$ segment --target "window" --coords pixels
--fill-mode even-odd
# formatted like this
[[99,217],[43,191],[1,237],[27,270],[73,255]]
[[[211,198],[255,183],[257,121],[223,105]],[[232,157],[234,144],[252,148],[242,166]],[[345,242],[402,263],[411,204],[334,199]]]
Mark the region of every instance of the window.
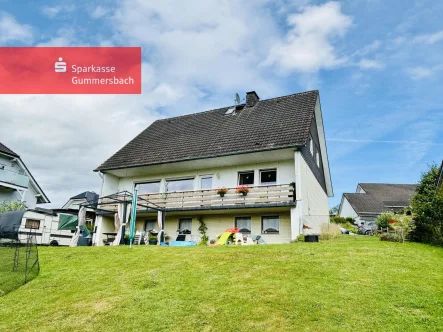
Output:
[[192,220],[191,218],[187,218],[185,219],[179,219],[179,234],[191,234],[192,226]]
[[37,220],[27,219],[25,224],[25,228],[30,229],[39,229],[40,227],[40,220]]
[[263,216],[262,219],[262,233],[271,234],[278,234],[279,232],[279,217],[277,216]]
[[313,157],[314,155],[314,145],[313,140],[311,135],[309,136],[310,148],[310,152]]
[[212,176],[206,176],[201,178],[201,189],[212,189]]
[[160,192],[160,181],[152,181],[154,182],[137,183],[134,187],[139,190],[138,191],[139,194],[156,193]]
[[251,233],[251,218],[249,217],[236,217],[235,220],[235,227],[237,227],[238,228],[240,233]]
[[253,185],[254,183],[254,171],[250,171],[246,172],[239,172],[239,180],[238,184],[241,185]]
[[272,170],[261,170],[260,173],[260,183],[263,184],[276,184],[277,180],[276,182],[277,171],[274,169]]
[[316,151],[316,159],[317,167],[320,167],[320,160],[319,153],[320,152]]
[[169,192],[180,191],[189,190],[193,190],[193,185],[194,179],[192,178],[188,178],[190,179],[169,180],[167,180],[166,185],[166,191]]
[[144,226],[144,231],[148,232],[155,229],[157,225],[157,220],[153,220],[155,219],[151,220],[146,220]]

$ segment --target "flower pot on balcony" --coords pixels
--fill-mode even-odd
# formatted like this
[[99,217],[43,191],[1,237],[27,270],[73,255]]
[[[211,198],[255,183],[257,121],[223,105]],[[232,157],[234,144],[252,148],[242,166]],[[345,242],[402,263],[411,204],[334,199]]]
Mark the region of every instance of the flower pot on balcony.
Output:
[[219,193],[220,197],[224,197],[225,195],[225,193],[220,193],[220,195]]
[[242,192],[242,195],[245,196],[247,195],[247,192]]

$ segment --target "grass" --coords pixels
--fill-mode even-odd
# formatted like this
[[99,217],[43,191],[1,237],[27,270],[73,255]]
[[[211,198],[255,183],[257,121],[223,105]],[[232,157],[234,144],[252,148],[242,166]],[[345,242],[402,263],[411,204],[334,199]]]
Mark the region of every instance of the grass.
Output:
[[302,330],[313,331],[376,331],[435,331],[443,328],[443,249],[414,243],[381,242],[375,238],[359,236],[336,239],[319,243],[302,243],[240,247],[182,247],[168,248],[151,246],[119,247],[40,248],[41,273],[37,278],[18,289],[0,298],[0,330],[55,331],[121,331],[125,330],[220,331]]

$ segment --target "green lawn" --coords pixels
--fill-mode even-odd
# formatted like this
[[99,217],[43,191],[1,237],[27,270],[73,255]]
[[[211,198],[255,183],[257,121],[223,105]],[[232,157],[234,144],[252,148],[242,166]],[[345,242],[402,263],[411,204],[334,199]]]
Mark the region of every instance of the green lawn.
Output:
[[414,243],[405,244],[381,242],[375,238],[359,236],[316,243],[302,243],[240,247],[182,247],[168,248],[151,246],[119,247],[40,248],[41,273],[37,278],[20,288],[0,298],[0,330],[99,331],[157,330],[187,331],[226,331],[297,330],[320,331],[364,330],[379,331],[430,331],[443,329],[443,249]]

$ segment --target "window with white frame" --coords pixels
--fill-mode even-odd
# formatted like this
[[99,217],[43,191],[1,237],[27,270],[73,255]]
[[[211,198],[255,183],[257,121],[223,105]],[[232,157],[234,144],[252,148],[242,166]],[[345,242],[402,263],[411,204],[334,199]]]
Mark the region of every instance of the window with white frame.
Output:
[[213,180],[212,176],[202,176],[200,181],[200,185],[201,189],[212,189],[212,182],[213,184],[212,178]]
[[238,184],[241,185],[254,185],[254,171],[247,171],[245,172],[239,172],[238,180]]
[[179,179],[167,180],[166,183],[166,191],[169,192],[180,191],[191,190],[195,189],[193,187],[194,179],[192,178],[189,178],[185,179]]
[[235,227],[237,227],[238,228],[240,233],[251,233],[251,217],[236,217],[235,220]]
[[262,233],[269,234],[278,234],[279,232],[279,216],[262,216]]
[[269,185],[276,184],[277,180],[277,170],[275,169],[270,169],[268,170],[260,170],[260,184],[267,184]]
[[179,234],[191,234],[192,228],[192,218],[182,218],[184,219],[179,219]]
[[313,157],[314,155],[314,145],[313,140],[311,135],[309,136],[310,152]]
[[138,194],[158,193],[160,192],[160,181],[152,181],[150,182],[137,183],[136,182],[135,187],[138,191]]
[[157,220],[153,219],[151,220],[146,220],[144,226],[144,231],[148,232],[156,229],[157,225]]

